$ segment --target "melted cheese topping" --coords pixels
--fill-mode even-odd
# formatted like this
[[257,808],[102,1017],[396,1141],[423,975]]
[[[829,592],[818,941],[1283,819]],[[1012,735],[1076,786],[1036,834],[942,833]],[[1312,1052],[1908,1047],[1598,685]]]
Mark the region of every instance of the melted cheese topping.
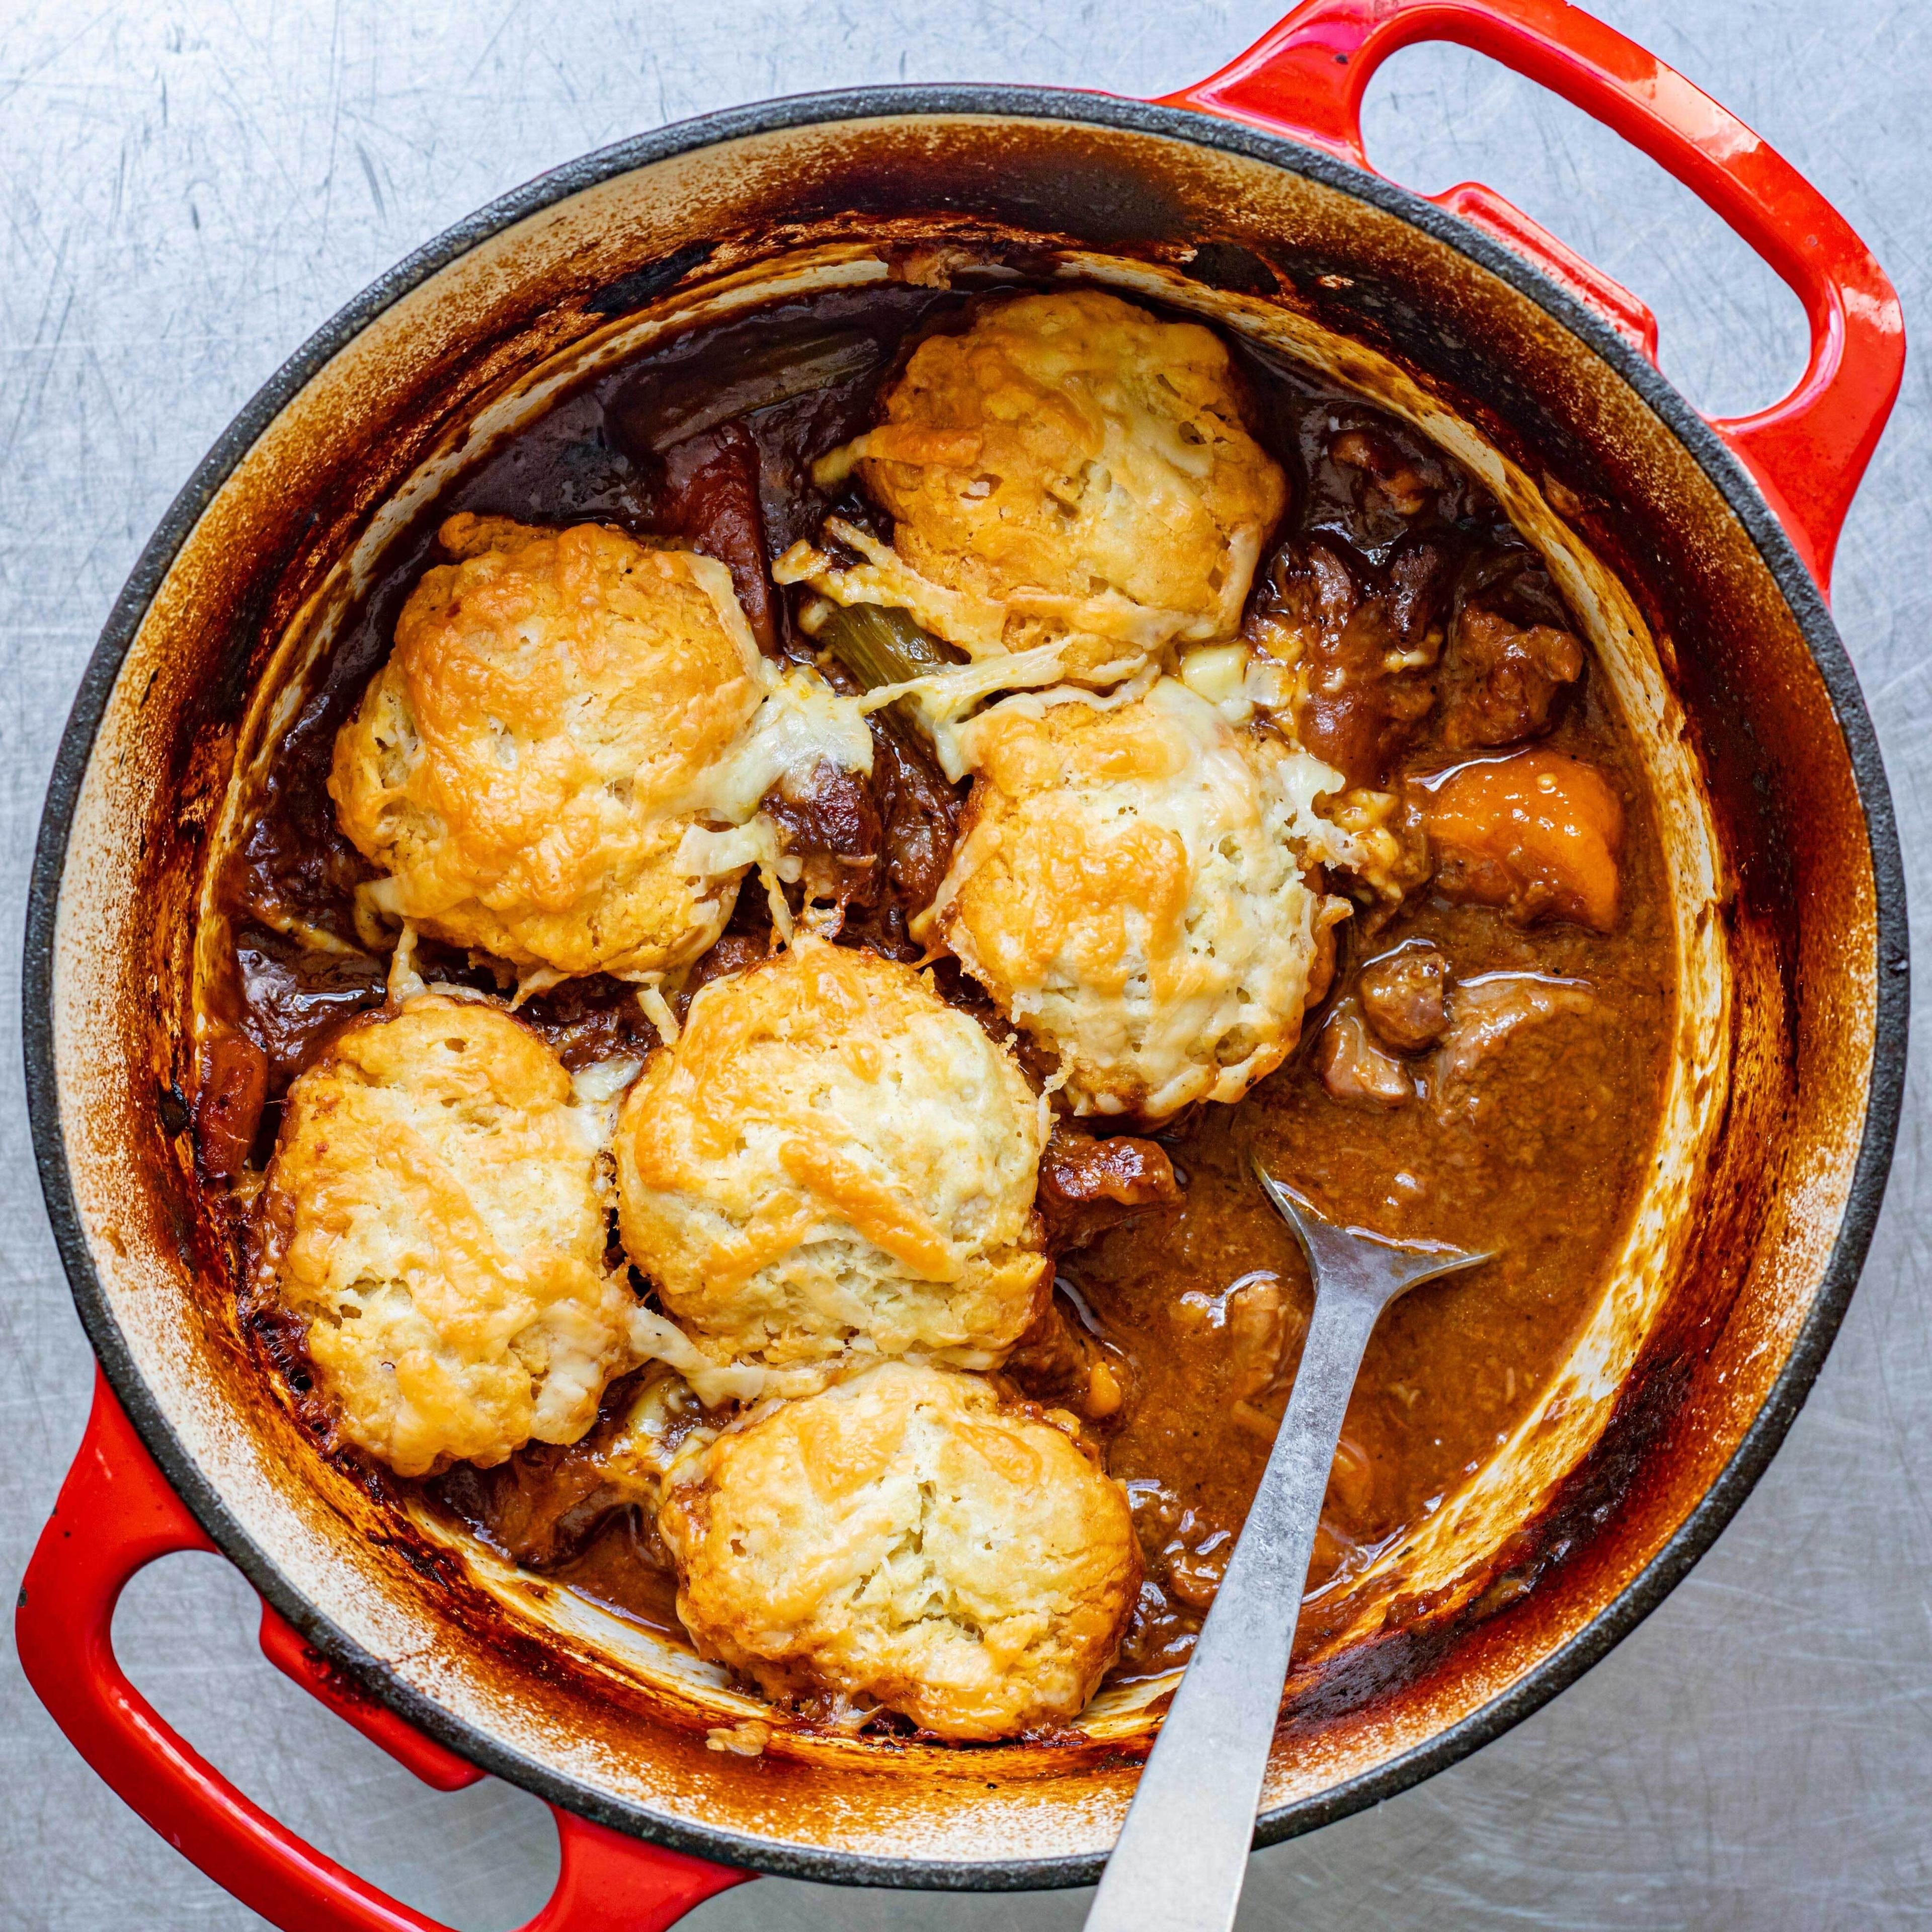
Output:
[[[913,969],[805,935],[787,953],[699,992],[676,1046],[652,1059],[622,1109],[616,1140],[620,1223],[626,1246],[696,1349],[713,1362],[783,1366],[826,1360],[854,1349],[893,1354],[920,1349],[973,1367],[994,1366],[1031,1321],[1051,1278],[1032,1201],[1048,1124],[1020,1068],[969,1016],[946,1005]],[[652,1348],[697,1382],[704,1371],[668,1336]]]
[[848,524],[831,532],[863,560],[846,569],[808,544],[794,547],[776,571],[781,581],[806,580],[835,602],[892,604],[972,657],[1058,644],[1070,679],[1097,686],[1128,675],[1166,645],[1233,637],[1264,543],[1288,501],[1284,475],[1244,427],[1241,387],[1224,345],[1200,325],[1162,321],[1109,294],[1077,290],[1028,296],[982,310],[964,334],[928,337],[885,397],[885,422],[820,464],[826,481],[856,467],[872,494],[896,519],[891,548]]
[[1057,1055],[1076,1112],[1163,1118],[1198,1099],[1232,1102],[1280,1062],[1295,1042],[1323,934],[1347,910],[1310,884],[1309,868],[1350,856],[1349,842],[1314,808],[1343,782],[1331,769],[1274,737],[1238,730],[1179,680],[1163,677],[1130,701],[1113,705],[1068,691],[1010,698],[957,728],[977,774],[962,844],[919,936],[948,944],[1014,1021]]
[[758,652],[723,564],[689,552],[652,548],[600,525],[555,531],[466,514],[445,524],[441,541],[460,560],[428,572],[398,618],[394,651],[338,739],[329,785],[345,834],[388,875],[364,891],[370,908],[428,934],[488,951],[524,969],[526,988],[600,970],[645,980],[676,971],[706,950],[723,929],[751,856],[687,844],[693,829],[747,824],[771,785],[824,759],[870,771],[871,736],[856,704],[806,670],[780,671]]
[[455,1459],[496,1464],[529,1440],[573,1442],[590,1427],[607,1380],[632,1366],[630,1288],[604,1265],[609,1187],[604,1150],[614,1107],[607,1080],[574,1090],[571,1077],[541,1038],[490,1004],[431,994],[349,1028],[293,1085],[263,1200],[266,1262],[281,1300],[306,1322],[308,1350],[346,1436],[404,1476],[422,1475]]

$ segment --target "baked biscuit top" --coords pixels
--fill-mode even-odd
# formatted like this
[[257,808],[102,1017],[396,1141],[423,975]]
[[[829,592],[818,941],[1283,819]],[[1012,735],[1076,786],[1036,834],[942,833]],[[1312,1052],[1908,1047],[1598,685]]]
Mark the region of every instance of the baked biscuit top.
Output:
[[743,862],[715,874],[681,850],[686,832],[708,816],[707,782],[746,737],[769,682],[723,564],[686,550],[655,548],[596,524],[556,531],[465,514],[444,524],[440,540],[458,560],[428,571],[398,618],[394,652],[338,738],[329,786],[344,833],[388,876],[368,891],[379,910],[452,943],[482,948],[522,968],[564,976],[605,970],[640,976],[682,967],[712,944],[728,917]]
[[886,1364],[805,1400],[783,1404],[688,1451],[671,1466],[657,1524],[679,1571],[678,1614],[702,1652],[724,1661],[778,1699],[824,1698],[847,1706],[883,1703],[946,1738],[988,1740],[1076,1719],[1115,1656],[1141,1582],[1141,1558],[1125,1495],[1059,1426],[1006,1406],[982,1378],[908,1364]]
[[951,870],[915,932],[947,947],[1066,1075],[1064,1091],[1077,1112],[1163,1119],[1197,1100],[1232,1102],[1280,1063],[1296,1042],[1305,1004],[1326,985],[1330,926],[1346,910],[1309,879],[1337,835],[1313,813],[1313,798],[1340,785],[1336,773],[1276,739],[1234,728],[1177,680],[1160,679],[1143,698],[1106,706],[1068,692],[1008,699],[962,727],[977,775]]
[[1042,1305],[1052,1275],[1033,1199],[1048,1123],[1022,1070],[970,1016],[946,1004],[916,970],[871,954],[802,936],[787,952],[698,992],[676,1046],[653,1056],[621,1109],[616,1143],[621,1230],[627,1250],[686,1334],[712,1358],[782,1366],[829,1360],[854,1348],[891,1355],[917,1348],[971,1366],[991,1366],[1016,1341]]
[[306,1322],[308,1350],[345,1436],[404,1476],[419,1476],[458,1459],[494,1465],[528,1441],[573,1442],[591,1426],[607,1380],[632,1366],[629,1322],[636,1303],[626,1281],[604,1266],[609,1192],[603,1154],[608,1108],[578,1098],[569,1075],[544,1040],[500,1009],[479,1000],[432,994],[350,1024],[292,1086],[260,1206],[261,1265],[282,1304]]
[[1244,392],[1226,347],[1204,326],[1160,320],[1113,295],[1076,290],[1021,298],[982,310],[964,333],[928,337],[885,396],[884,422],[818,466],[826,480],[854,466],[870,494],[896,520],[890,550],[847,524],[832,531],[865,560],[848,572],[805,544],[780,560],[780,580],[806,578],[835,601],[901,605],[928,630],[975,658],[1055,644],[1065,677],[1093,683],[1126,676],[1166,645],[1234,637],[1264,542],[1288,503],[1286,476],[1244,427]]

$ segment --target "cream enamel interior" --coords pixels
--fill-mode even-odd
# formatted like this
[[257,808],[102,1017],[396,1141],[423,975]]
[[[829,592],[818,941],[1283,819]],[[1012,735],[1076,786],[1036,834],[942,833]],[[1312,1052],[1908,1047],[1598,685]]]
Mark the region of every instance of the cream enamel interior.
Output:
[[[314,449],[446,338],[512,302],[517,287],[582,256],[590,286],[658,253],[720,200],[736,204],[850,134],[832,123],[746,137],[613,177],[483,241],[376,317],[304,387],[244,454],[183,545],[123,664],[76,804],[55,933],[53,1044],[69,1168],[95,1269],[135,1366],[184,1452],[290,1590],[412,1690],[518,1759],[660,1817],[714,1824],[780,1842],[950,1863],[1086,1854],[1109,1844],[1132,1784],[1123,1766],[1084,1768],[1076,1780],[1018,1747],[993,1789],[944,1751],[897,1750],[888,1760],[928,1774],[884,1787],[850,1778],[881,1755],[857,1742],[777,1738],[772,1755],[800,1767],[774,1783],[702,1748],[702,1724],[734,1722],[756,1707],[686,1654],[472,1550],[464,1555],[470,1576],[519,1625],[574,1660],[572,1687],[514,1677],[448,1624],[434,1622],[394,1556],[348,1530],[338,1498],[293,1480],[257,1409],[210,1366],[232,1319],[160,1225],[130,1210],[124,1178],[132,1108],[148,1105],[157,1049],[130,1029],[130,960],[142,953],[142,849],[185,669],[183,647],[218,620],[224,555],[275,494],[300,490]],[[1397,1598],[1430,1598],[1444,1616],[1486,1578],[1489,1558],[1598,1440],[1642,1341],[1682,1270],[1730,1076],[1732,969],[1717,908],[1727,887],[1703,778],[1651,637],[1629,592],[1551,508],[1538,482],[1393,361],[1261,299],[1213,291],[1165,266],[1098,253],[1070,256],[1065,272],[1174,302],[1276,346],[1402,415],[1482,477],[1563,584],[1642,746],[1662,814],[1676,915],[1680,993],[1663,1139],[1618,1266],[1539,1413],[1431,1520],[1346,1585],[1344,1643],[1375,1631]],[[285,628],[241,731],[212,842],[219,848],[244,823],[247,796],[343,614],[418,506],[580,376],[697,314],[719,314],[794,288],[867,280],[886,271],[866,243],[839,238],[745,268],[590,332],[532,366],[511,369],[388,494],[358,539]],[[1490,1668],[1432,1702],[1378,1707],[1346,1736],[1278,1745],[1266,1794],[1270,1805],[1325,1789],[1421,1742],[1506,1686]],[[1172,147],[1204,185],[1292,226],[1347,196],[1257,162],[1121,132],[1110,139]],[[1821,1148],[1779,1228],[1778,1280],[1810,1281],[1843,1204],[1855,1146]],[[1102,1738],[1144,1730],[1148,1688],[1100,1700],[1089,1728]],[[577,1722],[584,1698],[600,1695],[682,1722],[602,1729]],[[980,120],[938,116],[904,124],[909,148],[975,138]],[[1516,296],[1529,328],[1556,326]]]

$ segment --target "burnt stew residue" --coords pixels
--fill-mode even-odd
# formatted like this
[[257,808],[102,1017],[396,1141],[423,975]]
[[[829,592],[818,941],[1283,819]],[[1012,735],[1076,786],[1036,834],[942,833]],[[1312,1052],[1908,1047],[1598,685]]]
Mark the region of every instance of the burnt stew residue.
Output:
[[[1397,795],[1402,896],[1358,890],[1333,985],[1292,1060],[1234,1107],[1203,1106],[1148,1139],[1061,1126],[1043,1163],[1040,1198],[1060,1260],[1055,1304],[1004,1372],[1024,1396],[1077,1412],[1130,1496],[1148,1563],[1140,1606],[1112,1682],[1170,1670],[1185,1658],[1226,1564],[1286,1403],[1312,1302],[1305,1264],[1249,1174],[1251,1154],[1348,1222],[1502,1252],[1496,1262],[1406,1297],[1379,1324],[1349,1411],[1317,1541],[1303,1646],[1323,1635],[1322,1603],[1477,1471],[1537,1405],[1611,1268],[1652,1154],[1672,1013],[1674,951],[1658,832],[1631,740],[1545,568],[1474,478],[1390,416],[1240,344],[1258,436],[1290,474],[1292,507],[1257,576],[1246,631],[1258,645],[1292,632],[1310,672],[1301,737],[1351,782]],[[434,556],[436,523],[458,509],[559,524],[592,519],[690,544],[727,564],[761,649],[820,662],[769,563],[832,511],[878,527],[863,496],[815,488],[810,462],[872,421],[880,386],[925,332],[962,327],[978,296],[896,283],[783,302],[730,325],[694,332],[604,374],[505,443],[396,544],[280,745],[250,827],[217,884],[232,945],[212,986],[195,1124],[204,1172],[245,1183],[267,1160],[288,1085],[347,1018],[382,1002],[387,962],[356,928],[355,890],[372,870],[339,832],[325,784],[334,738],[388,651],[399,608]],[[669,1566],[650,1522],[602,1490],[593,1451],[616,1430],[636,1384],[616,1383],[584,1444],[530,1447],[494,1470],[459,1466],[424,1485],[429,1498],[508,1555],[654,1628],[677,1633]],[[842,942],[917,959],[906,925],[945,874],[962,802],[909,726],[876,717],[874,774],[768,805],[821,892],[845,902]],[[1587,812],[1622,817],[1613,908],[1456,845],[1450,789],[1505,782],[1571,786],[1587,766]],[[562,984],[520,1010],[574,1068],[655,1043],[631,989],[602,977]],[[762,892],[751,890],[680,994],[765,954],[774,944]],[[326,1434],[297,1336],[251,1310],[266,1359]],[[424,942],[424,975],[497,989],[488,963]],[[998,1027],[971,983],[942,963],[941,990]]]

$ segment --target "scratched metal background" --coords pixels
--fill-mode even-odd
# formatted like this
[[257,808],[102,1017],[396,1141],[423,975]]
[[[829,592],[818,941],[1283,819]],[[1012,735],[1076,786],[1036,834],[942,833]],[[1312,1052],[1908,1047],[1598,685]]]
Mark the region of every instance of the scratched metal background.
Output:
[[[1207,73],[1270,23],[1276,0],[586,0],[574,7],[214,0],[0,4],[0,1578],[18,1576],[82,1426],[91,1365],[46,1231],[28,1156],[17,1046],[19,928],[33,830],[58,731],[109,602],[171,495],[239,404],[312,328],[394,260],[469,210],[550,164],[668,119],[781,93],[881,80],[1014,80],[1155,94]],[[1260,1856],[1250,1876],[1242,1926],[1610,1928],[1869,1931],[1932,1919],[1932,1336],[1922,1291],[1932,1208],[1921,1169],[1928,1090],[1919,1065],[1874,1253],[1832,1360],[1777,1464],[1694,1576],[1621,1649],[1552,1706],[1474,1759],[1382,1808]],[[436,1796],[278,1678],[253,1649],[250,1593],[218,1558],[177,1556],[136,1582],[116,1629],[136,1681],[220,1767],[319,1846],[464,1932],[517,1926],[548,1892],[556,1853],[543,1808],[500,1785]],[[1372,95],[1370,148],[1388,172],[1427,190],[1480,175],[1651,298],[1662,315],[1664,369],[1700,404],[1731,411],[1771,398],[1802,364],[1796,302],[1682,190],[1600,128],[1474,57],[1438,48],[1398,56]],[[1874,245],[1918,316],[1932,270],[1932,11],[1914,0],[1598,0],[1599,10],[1742,112],[1820,184]],[[9,1646],[0,1657],[0,1924],[12,1932],[188,1931],[260,1924],[125,1811],[68,1748],[26,1688]],[[1838,616],[1876,718],[1901,815],[1922,937],[1932,808],[1931,524],[1926,365],[1919,361],[1850,523],[1838,566]],[[846,1892],[767,1880],[700,1908],[692,1929],[921,1927],[1024,1932],[1078,1925],[1084,1894],[982,1899]]]

